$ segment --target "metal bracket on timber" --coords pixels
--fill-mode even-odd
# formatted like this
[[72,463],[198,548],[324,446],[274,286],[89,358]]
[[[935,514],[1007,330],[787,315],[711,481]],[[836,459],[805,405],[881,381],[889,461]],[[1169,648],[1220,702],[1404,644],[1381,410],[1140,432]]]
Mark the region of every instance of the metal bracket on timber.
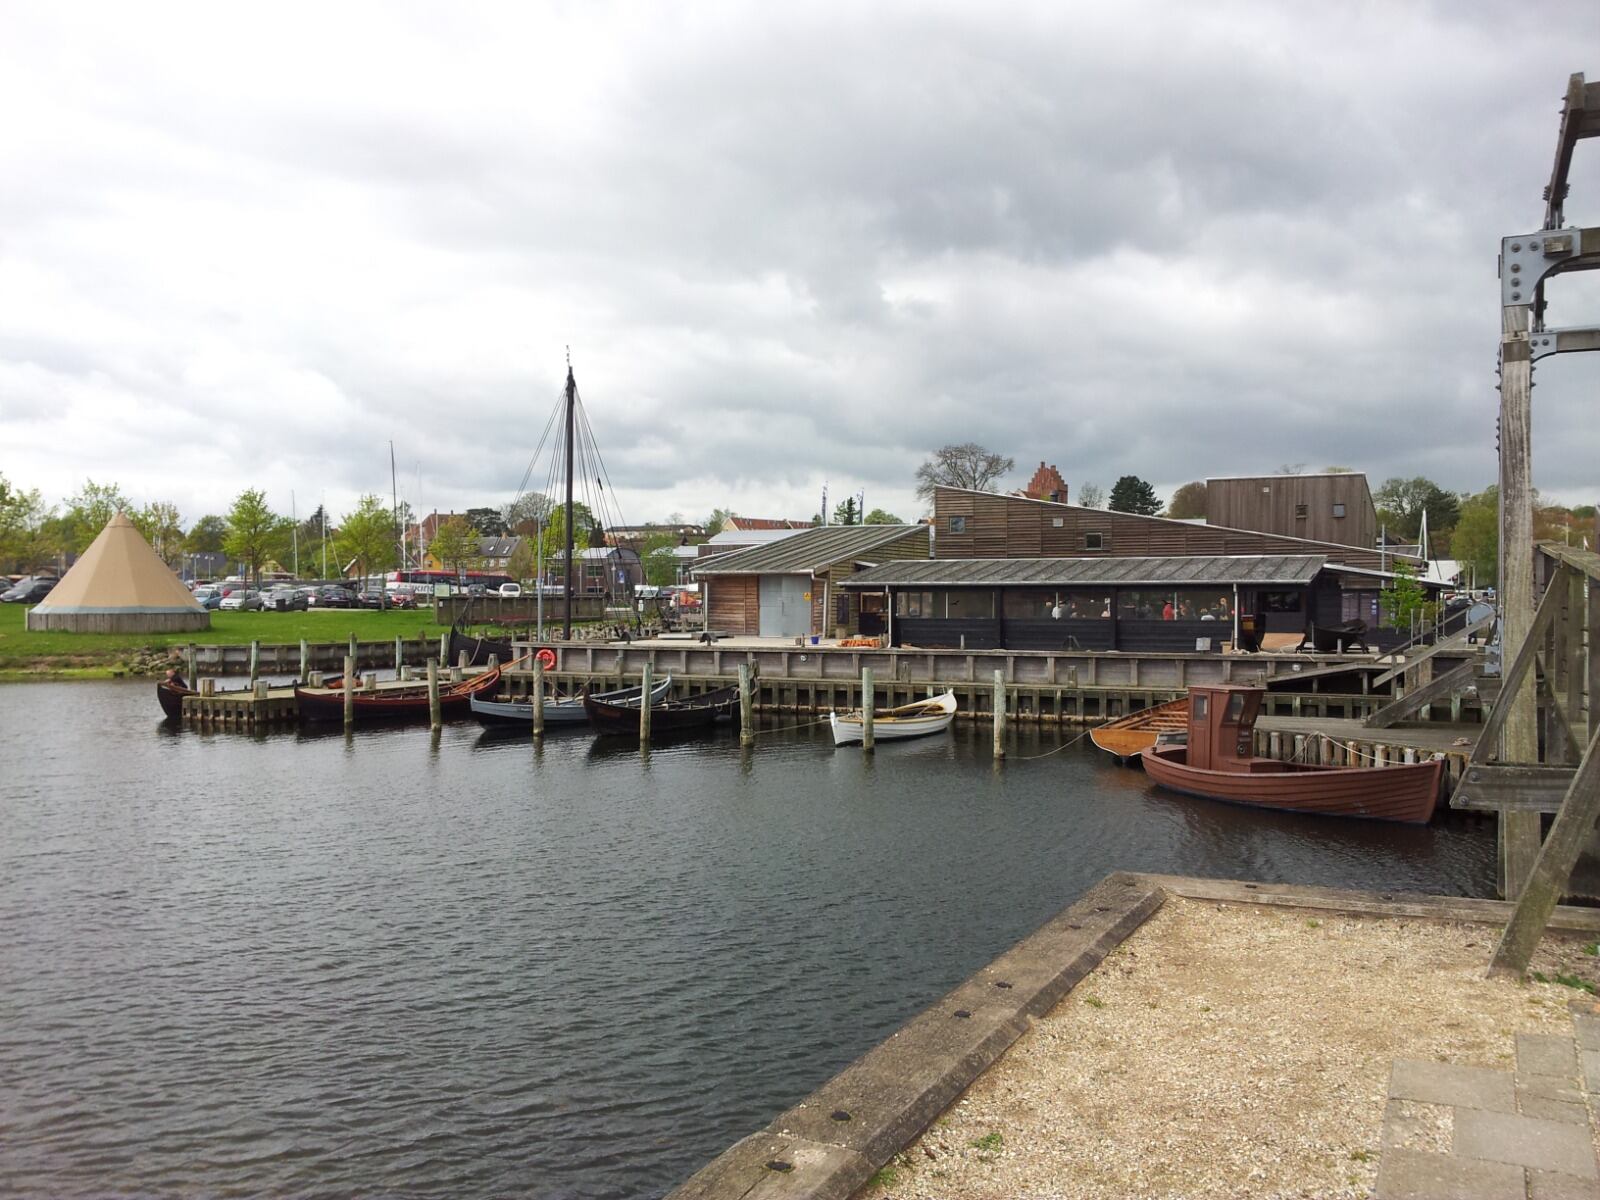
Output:
[[1600,326],[1546,329],[1535,332],[1529,335],[1530,355],[1533,361],[1553,354],[1600,351]]
[[1502,239],[1501,264],[1502,306],[1515,306],[1533,303],[1534,292],[1548,276],[1564,272],[1600,268],[1600,228],[1570,228],[1509,236]]
[[1364,723],[1368,728],[1389,728],[1415,713],[1424,706],[1472,683],[1478,665],[1471,660],[1450,669],[1435,678],[1374,712]]

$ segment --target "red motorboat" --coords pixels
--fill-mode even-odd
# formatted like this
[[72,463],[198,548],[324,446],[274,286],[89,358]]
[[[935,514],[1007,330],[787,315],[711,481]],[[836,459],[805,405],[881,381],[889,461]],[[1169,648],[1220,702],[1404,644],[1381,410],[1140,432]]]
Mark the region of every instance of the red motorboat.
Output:
[[1434,813],[1443,775],[1442,759],[1385,767],[1339,767],[1287,762],[1253,756],[1253,732],[1265,689],[1239,685],[1190,686],[1188,740],[1185,746],[1158,745],[1142,752],[1143,766],[1153,781],[1168,789],[1202,797],[1272,809],[1425,824]]

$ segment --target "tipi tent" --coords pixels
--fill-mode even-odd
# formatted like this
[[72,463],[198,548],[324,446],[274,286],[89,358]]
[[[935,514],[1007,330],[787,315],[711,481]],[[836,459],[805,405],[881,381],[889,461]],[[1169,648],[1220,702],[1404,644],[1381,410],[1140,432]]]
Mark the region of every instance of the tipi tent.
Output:
[[88,632],[136,632],[197,630],[210,628],[210,613],[198,603],[171,569],[158,556],[127,517],[119,511],[45,599],[27,613],[27,628],[35,630],[55,629]]

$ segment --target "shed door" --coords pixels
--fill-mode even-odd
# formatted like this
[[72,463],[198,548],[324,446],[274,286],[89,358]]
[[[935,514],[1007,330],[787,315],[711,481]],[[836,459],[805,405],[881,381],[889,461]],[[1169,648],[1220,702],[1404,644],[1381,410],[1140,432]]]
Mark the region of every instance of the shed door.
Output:
[[781,575],[759,575],[759,635],[766,637],[792,637],[805,636],[810,632],[811,616],[811,603],[806,598],[808,580],[803,576]]

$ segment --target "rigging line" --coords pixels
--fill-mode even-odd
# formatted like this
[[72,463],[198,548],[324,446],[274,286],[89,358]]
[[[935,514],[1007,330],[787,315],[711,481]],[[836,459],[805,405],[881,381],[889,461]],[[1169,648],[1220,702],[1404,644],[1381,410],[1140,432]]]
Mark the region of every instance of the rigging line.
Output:
[[552,411],[536,445],[512,502],[514,506],[526,493],[528,484],[536,466],[539,458],[554,426],[560,408],[559,404]]

